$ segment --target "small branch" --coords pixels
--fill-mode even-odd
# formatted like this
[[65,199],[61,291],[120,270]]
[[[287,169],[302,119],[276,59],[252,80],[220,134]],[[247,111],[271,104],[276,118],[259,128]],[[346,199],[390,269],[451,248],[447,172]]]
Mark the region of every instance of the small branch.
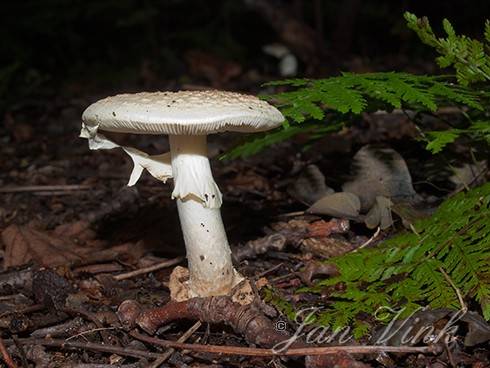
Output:
[[451,286],[455,291],[458,298],[459,304],[460,302],[462,314],[465,314],[468,310],[468,309],[464,301],[464,299],[460,290],[455,284],[451,278],[445,271],[442,267],[439,267],[439,270],[443,275],[446,280]]
[[301,216],[305,214],[305,211],[297,211],[293,212],[290,212],[277,215],[276,217],[292,217]]
[[[62,339],[52,339],[46,338],[42,339],[34,338],[23,338],[18,340],[18,342],[23,345],[39,345],[53,347],[57,347],[63,349],[77,349],[97,351],[125,356],[129,356],[137,358],[142,358],[157,359],[162,357],[162,354],[154,353],[141,350],[129,349],[126,347],[118,347],[106,344],[102,344],[87,342],[82,342],[66,341]],[[13,340],[5,340],[5,343],[9,345],[14,344]]]
[[342,353],[355,354],[362,354],[380,352],[405,353],[437,353],[436,346],[415,347],[391,346],[340,346],[314,347],[292,348],[279,353],[271,349],[229,346],[209,345],[180,343],[175,341],[163,340],[145,336],[133,330],[129,333],[133,337],[147,343],[164,347],[171,347],[179,349],[184,349],[198,352],[211,353],[230,355],[239,355],[265,357],[278,356],[308,356],[329,355]]
[[0,337],[0,353],[3,359],[3,360],[9,368],[17,368],[17,366],[12,359],[7,349],[1,336]]
[[266,276],[266,275],[275,271],[284,265],[284,263],[282,262],[278,264],[277,264],[270,268],[265,270],[254,277],[255,280],[257,280],[261,278],[262,277]]
[[101,328],[98,328],[87,330],[77,334],[70,336],[65,339],[65,341],[69,341],[78,337],[83,337],[86,341],[85,335],[90,334],[96,332],[107,330],[111,330],[118,329],[117,327],[105,327]]
[[25,351],[22,345],[18,342],[18,338],[17,335],[13,335],[12,338],[17,349],[19,353],[21,360],[21,366],[22,368],[27,367],[29,367],[29,365]]
[[[243,305],[233,302],[231,298],[226,296],[216,296],[205,298],[193,298],[183,302],[171,302],[161,307],[134,313],[133,317],[136,323],[147,333],[152,334],[161,326],[172,321],[180,319],[199,320],[202,322],[215,323],[225,323],[234,329],[237,333],[242,334],[249,343],[271,348],[277,344],[288,338],[281,332],[277,331],[271,321],[263,315],[261,311],[254,307],[253,304]],[[127,307],[129,303],[121,303],[120,310]],[[291,346],[298,347],[298,341]],[[132,326],[135,323],[130,323],[126,325]]]
[[[163,353],[162,357],[155,360],[149,368],[157,368],[162,364],[175,352],[175,348],[169,348]],[[201,327],[202,323],[198,321],[176,341],[179,343],[183,343],[189,338]]]
[[34,192],[42,192],[65,191],[75,191],[88,190],[94,187],[91,185],[35,185],[31,186],[9,186],[0,188],[0,193],[13,193]]
[[93,322],[96,326],[97,327],[96,331],[100,334],[103,340],[106,344],[111,344],[110,338],[107,333],[106,331],[107,329],[103,326],[102,322],[98,319],[96,315],[88,311],[80,309],[62,308],[62,311],[69,314],[70,315],[78,315],[89,321]]
[[146,267],[125,273],[114,276],[112,277],[118,281],[123,280],[144,274],[168,267],[178,264],[184,260],[184,257],[178,257],[173,259],[168,260]]
[[354,252],[363,248],[367,246],[373,242],[377,237],[379,234],[381,230],[379,226],[378,227],[376,231],[373,236],[357,248],[354,251]]

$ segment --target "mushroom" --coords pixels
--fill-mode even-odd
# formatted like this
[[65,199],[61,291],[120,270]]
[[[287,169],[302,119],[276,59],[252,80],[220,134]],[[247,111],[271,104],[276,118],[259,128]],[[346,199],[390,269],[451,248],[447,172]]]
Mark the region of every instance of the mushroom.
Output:
[[[122,94],[100,100],[89,106],[83,113],[81,137],[89,139],[89,149],[109,149],[120,147],[132,158],[134,165],[128,185],[135,185],[145,168],[154,177],[164,182],[169,178],[174,178],[174,189],[171,197],[177,200],[177,206],[187,254],[189,272],[188,297],[223,295],[229,294],[232,288],[243,279],[233,267],[230,249],[220,213],[222,195],[213,178],[207,154],[206,135],[225,131],[248,132],[265,131],[279,126],[284,119],[281,113],[274,107],[256,97],[237,93],[220,91],[180,91],[178,92],[165,92]],[[170,152],[159,155],[151,156],[132,147],[120,146],[100,134],[98,130],[142,134],[169,134]]]

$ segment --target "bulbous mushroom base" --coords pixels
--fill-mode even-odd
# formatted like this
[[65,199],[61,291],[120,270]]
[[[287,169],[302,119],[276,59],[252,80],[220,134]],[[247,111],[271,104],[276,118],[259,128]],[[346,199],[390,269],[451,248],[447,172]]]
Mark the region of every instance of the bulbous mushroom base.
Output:
[[171,274],[168,286],[170,293],[171,300],[177,302],[181,302],[195,297],[229,295],[238,302],[242,304],[249,304],[253,299],[253,294],[249,282],[234,269],[234,280],[231,288],[227,288],[220,290],[214,290],[215,293],[209,295],[209,292],[205,292],[205,295],[199,295],[190,287],[189,276],[189,271],[186,267],[178,266],[174,268]]

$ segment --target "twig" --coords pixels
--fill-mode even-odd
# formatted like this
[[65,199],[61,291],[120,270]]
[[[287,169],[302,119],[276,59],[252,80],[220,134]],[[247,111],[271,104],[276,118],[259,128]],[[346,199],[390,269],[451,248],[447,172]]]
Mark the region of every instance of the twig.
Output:
[[118,329],[117,327],[104,327],[100,328],[97,328],[84,331],[74,335],[70,336],[65,339],[65,341],[69,341],[78,337],[82,337],[86,340],[87,340],[84,335],[96,332],[107,330],[111,330]]
[[96,315],[88,311],[80,309],[64,308],[62,308],[62,311],[69,314],[70,315],[79,315],[87,320],[91,321],[92,322],[96,325],[97,329],[96,329],[100,334],[105,344],[111,344],[110,338],[105,329],[102,323]]
[[22,345],[18,342],[18,338],[17,335],[13,335],[12,338],[17,349],[19,353],[21,360],[21,366],[22,368],[26,367],[30,367],[29,366],[25,351]]
[[103,263],[101,264],[95,264],[83,266],[78,267],[73,270],[74,273],[78,275],[81,274],[92,274],[105,273],[120,272],[124,270],[124,269],[120,264],[116,263]]
[[381,230],[381,229],[379,226],[373,236],[357,248],[354,251],[354,252],[367,246],[373,242],[379,234]]
[[[149,368],[157,368],[162,364],[175,352],[175,348],[169,348],[163,353],[162,357],[155,360]],[[183,343],[189,338],[201,327],[202,323],[198,321],[187,331],[177,340],[177,342],[182,343]]]
[[301,216],[305,214],[305,211],[297,211],[293,212],[285,213],[277,215],[277,217],[292,217]]
[[80,184],[82,185],[43,185],[21,186],[8,186],[0,188],[0,193],[12,193],[33,192],[37,192],[70,191],[75,191],[88,190],[94,187],[91,185],[86,185]]
[[184,257],[179,257],[172,259],[168,260],[149,266],[125,273],[114,276],[112,277],[118,281],[123,280],[144,274],[175,265],[183,261]]
[[263,277],[268,274],[275,271],[284,265],[284,263],[282,262],[270,268],[265,270],[259,274],[255,276],[255,280],[256,278],[257,280],[262,277]]
[[406,353],[435,353],[437,349],[433,346],[418,347],[406,346],[339,346],[315,347],[293,348],[279,352],[273,349],[229,346],[209,345],[181,343],[175,341],[163,340],[143,335],[133,330],[129,333],[133,337],[144,342],[165,347],[170,347],[200,352],[221,354],[230,355],[239,355],[264,357],[279,356],[305,356],[328,355],[341,353],[358,354],[381,352]]
[[35,196],[46,197],[65,196],[70,196],[83,194],[85,192],[82,190],[72,190],[68,191],[44,191],[30,192]]
[[44,310],[45,306],[42,304],[33,304],[35,305],[28,306],[22,309],[18,310],[10,310],[0,314],[0,318],[6,316],[13,314],[25,314],[32,313]]
[[446,280],[451,286],[455,291],[458,298],[458,300],[461,306],[461,311],[463,315],[468,311],[468,309],[464,301],[464,299],[460,290],[455,284],[451,278],[445,271],[442,267],[439,267],[439,270],[443,275]]
[[[66,341],[62,339],[38,338],[23,338],[18,340],[18,342],[24,345],[39,345],[53,347],[58,347],[62,349],[81,349],[104,352],[125,356],[129,356],[137,358],[143,358],[156,359],[160,358],[163,354],[149,352],[135,349],[129,349],[126,347],[119,347],[106,344],[101,344],[89,342],[82,342]],[[6,344],[10,345],[14,343],[13,340],[5,340]]]
[[7,349],[1,336],[0,337],[0,353],[3,359],[3,360],[9,368],[17,368],[17,366],[12,359]]
[[456,368],[457,366],[454,360],[453,355],[450,350],[448,345],[445,341],[444,343],[444,349],[446,353],[450,364],[452,368]]
[[278,276],[270,280],[271,283],[274,284],[278,282],[286,280],[290,278],[298,276],[296,272],[291,272],[284,275]]

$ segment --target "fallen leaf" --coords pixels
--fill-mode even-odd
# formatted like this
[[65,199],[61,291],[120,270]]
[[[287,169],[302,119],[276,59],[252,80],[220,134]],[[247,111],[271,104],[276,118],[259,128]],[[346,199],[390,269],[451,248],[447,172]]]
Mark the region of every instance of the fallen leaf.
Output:
[[334,190],[326,185],[324,176],[316,165],[308,165],[292,185],[289,192],[295,199],[305,204],[310,205],[314,203],[321,198],[333,193],[334,193]]
[[[423,309],[416,312],[406,319],[397,319],[396,313],[392,310],[388,313],[389,309],[386,310],[387,314],[383,321],[390,324],[384,324],[376,329],[371,339],[371,343],[376,344],[382,343],[388,345],[396,346],[420,343],[424,338],[432,342],[438,335],[446,323],[438,324],[437,322],[445,318],[449,318],[450,313],[456,313],[442,307],[441,309]],[[418,334],[419,331],[423,333]]]
[[233,257],[235,261],[239,262],[245,259],[249,259],[256,258],[258,255],[266,253],[268,250],[275,251],[282,251],[284,248],[288,240],[286,236],[280,233],[274,233],[263,237],[249,241],[243,246],[235,247],[232,248]]
[[391,148],[383,148],[367,145],[360,149],[353,158],[352,169],[353,180],[345,183],[342,187],[343,191],[356,194],[360,199],[362,211],[367,211],[375,205],[377,196],[383,196],[389,198],[393,201],[406,200],[411,200],[415,198],[416,193],[413,187],[410,173],[404,160],[400,154]]
[[303,271],[298,274],[304,283],[308,285],[312,285],[312,280],[318,276],[335,276],[339,275],[339,271],[337,267],[333,264],[326,263],[315,261],[309,261],[306,265]]
[[257,290],[261,290],[263,288],[267,286],[269,286],[269,281],[264,277],[260,277],[255,283],[255,287],[256,285]]
[[226,184],[227,191],[231,192],[235,191],[239,192],[243,191],[248,192],[254,192],[266,194],[266,193],[270,192],[271,189],[269,180],[265,177],[258,174],[250,170],[243,173],[240,173],[232,179],[228,180]]
[[80,220],[82,221],[71,222],[73,223],[62,224],[58,226],[54,229],[54,235],[60,237],[67,238],[71,239],[76,238],[78,242],[84,242],[96,239],[96,232],[90,228],[90,223],[87,221]]
[[70,263],[81,260],[85,254],[94,250],[78,246],[66,240],[26,226],[11,225],[2,232],[2,240],[5,245],[5,252],[3,264],[4,268],[19,266],[30,262],[34,262],[43,266],[57,266]]
[[[79,238],[75,237],[66,238],[58,235],[54,232],[48,232],[39,230],[31,226],[10,225],[1,234],[2,240],[5,246],[5,253],[3,263],[4,268],[19,266],[25,264],[32,262],[41,266],[47,267],[51,267],[74,264],[78,265],[93,262],[111,261],[119,258],[127,258],[131,261],[137,261],[144,253],[144,246],[143,242],[133,243],[125,243],[108,248],[103,246],[106,244],[95,239],[85,242],[79,242]],[[78,224],[72,227],[68,226],[65,230],[81,229]],[[87,235],[86,229],[80,233]]]
[[341,192],[339,193],[334,193],[323,197],[316,202],[306,211],[306,213],[328,215],[334,217],[341,218],[358,219],[361,206],[358,195],[346,192]]
[[468,326],[468,331],[465,337],[464,342],[464,346],[474,346],[480,344],[485,343],[490,340],[490,324],[479,314],[475,312],[469,311],[461,319],[462,321],[467,322]]
[[341,255],[349,252],[355,249],[357,247],[341,237],[324,237],[322,238],[310,238],[302,240],[301,244],[301,248],[302,252],[307,253],[311,253],[317,256],[325,258],[329,258]]
[[405,228],[409,229],[413,226],[414,222],[420,219],[427,217],[433,213],[436,208],[427,208],[423,209],[415,208],[411,203],[407,202],[398,202],[392,204],[391,209],[393,213],[400,217]]
[[460,167],[452,167],[453,175],[448,179],[456,185],[456,190],[473,185],[478,185],[485,182],[485,175],[483,175],[485,171],[488,171],[487,161],[483,160],[472,164],[465,163]]
[[391,226],[393,222],[391,211],[392,203],[388,198],[381,196],[376,196],[376,202],[365,217],[364,221],[366,225],[369,229],[373,229],[379,227],[383,230]]
[[333,219],[327,222],[323,220],[316,221],[308,225],[308,237],[325,237],[335,233],[345,233],[350,230],[350,225],[349,220],[345,219]]

